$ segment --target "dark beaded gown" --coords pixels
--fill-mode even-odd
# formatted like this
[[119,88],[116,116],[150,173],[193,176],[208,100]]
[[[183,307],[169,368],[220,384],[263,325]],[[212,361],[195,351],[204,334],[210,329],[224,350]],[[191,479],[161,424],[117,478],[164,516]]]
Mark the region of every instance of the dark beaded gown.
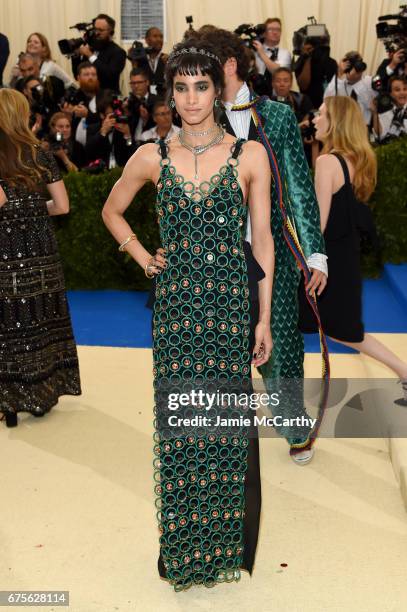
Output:
[[[156,278],[153,323],[153,345],[155,408],[155,448],[154,472],[157,513],[160,535],[159,573],[179,591],[200,583],[208,587],[220,582],[240,579],[240,567],[252,572],[258,536],[261,499],[258,439],[252,416],[250,426],[237,431],[214,432],[205,426],[171,432],[166,422],[165,389],[185,388],[189,380],[193,388],[199,382],[215,381],[229,387],[251,390],[250,366],[254,337],[255,303],[250,300],[247,266],[241,233],[247,210],[237,176],[238,157],[243,141],[239,139],[232,148],[230,157],[208,183],[202,183],[199,189],[179,175],[168,156],[167,146],[160,140],[161,166],[156,209],[159,221],[161,244],[166,250],[168,267]],[[188,414],[200,414],[195,408]]]
[[38,184],[38,191],[29,191],[23,186],[13,187],[0,178],[0,185],[8,199],[0,208],[0,412],[29,412],[38,416],[48,412],[57,402],[61,395],[81,395],[81,388],[77,353],[65,291],[63,271],[59,255],[54,226],[47,209],[45,185],[61,180],[61,176],[53,156],[37,148],[37,160],[43,168],[43,185]]

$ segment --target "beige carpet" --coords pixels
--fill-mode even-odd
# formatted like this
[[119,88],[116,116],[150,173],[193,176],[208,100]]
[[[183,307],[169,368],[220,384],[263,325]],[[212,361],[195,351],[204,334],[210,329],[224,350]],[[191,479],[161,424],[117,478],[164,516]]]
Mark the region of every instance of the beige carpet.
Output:
[[[79,347],[84,394],[79,398],[64,397],[53,411],[42,420],[23,415],[16,430],[0,425],[0,590],[70,590],[70,612],[101,612],[128,611],[165,612],[198,610],[278,612],[401,612],[407,609],[407,518],[384,441],[373,439],[318,440],[313,463],[300,468],[289,459],[285,440],[261,439],[262,518],[258,550],[252,579],[245,571],[239,583],[219,585],[212,589],[197,587],[178,594],[157,574],[158,533],[153,501],[152,458],[152,383],[150,350]],[[350,355],[332,356],[332,376],[392,376],[385,369],[368,359]],[[378,335],[401,354],[407,358],[406,336]],[[318,355],[306,356],[307,375],[317,376],[321,367]],[[62,610],[68,608],[44,607],[37,610]],[[8,609],[27,610],[24,606]]]

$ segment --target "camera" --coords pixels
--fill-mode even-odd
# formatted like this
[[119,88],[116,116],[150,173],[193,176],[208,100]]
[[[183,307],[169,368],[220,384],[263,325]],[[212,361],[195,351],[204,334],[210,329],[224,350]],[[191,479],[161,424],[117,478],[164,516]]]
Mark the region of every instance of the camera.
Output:
[[[402,5],[399,14],[383,15],[378,18],[379,23],[376,24],[376,30],[377,38],[383,42],[387,52],[395,52],[401,50],[403,51],[404,61],[406,61],[407,55],[407,5]],[[389,23],[389,21],[396,21],[396,23]]]
[[44,100],[44,85],[40,84],[30,88],[31,94],[33,100],[31,104],[31,109],[32,113],[36,114],[37,113],[43,115],[47,114],[49,110]]
[[393,100],[389,92],[384,89],[383,84],[379,75],[372,78],[372,88],[379,93],[376,99],[377,109],[377,113],[382,113],[391,110],[393,107]]
[[62,133],[61,132],[57,132],[54,134],[50,134],[48,138],[48,141],[50,145],[50,150],[52,151],[56,151],[60,149],[64,148],[64,138]]
[[353,68],[357,72],[364,72],[368,66],[366,64],[358,53],[347,53],[344,59],[349,63],[348,67],[344,71],[345,74],[350,73]]
[[304,44],[307,43],[311,44],[315,47],[322,46],[328,46],[330,42],[330,36],[325,24],[318,24],[314,16],[308,17],[308,19],[311,23],[304,26],[297,31],[294,32],[293,37],[293,55],[300,55]]
[[137,62],[140,68],[148,65],[148,55],[154,51],[151,47],[145,47],[140,41],[136,40],[132,44],[131,49],[130,47],[127,57],[132,62]]
[[72,56],[78,48],[82,45],[88,44],[92,49],[97,50],[99,41],[96,36],[96,32],[94,26],[94,21],[87,23],[78,23],[70,27],[70,29],[76,29],[83,33],[82,37],[67,39],[62,39],[58,41],[59,48],[62,54],[68,57]]
[[243,40],[245,45],[254,50],[256,50],[252,43],[256,40],[262,41],[264,39],[265,29],[265,24],[259,24],[255,26],[252,24],[242,24],[233,31]]
[[115,119],[117,123],[126,124],[128,124],[129,120],[127,115],[126,114],[124,109],[123,100],[118,97],[115,97],[112,102],[112,109],[113,107],[112,115]]
[[64,96],[61,102],[61,104],[67,103],[74,106],[78,104],[83,101],[83,99],[78,91],[77,87],[70,86],[65,92]]
[[189,30],[193,30],[193,17],[192,15],[190,16],[186,16],[185,18],[187,25],[188,23],[189,29]]

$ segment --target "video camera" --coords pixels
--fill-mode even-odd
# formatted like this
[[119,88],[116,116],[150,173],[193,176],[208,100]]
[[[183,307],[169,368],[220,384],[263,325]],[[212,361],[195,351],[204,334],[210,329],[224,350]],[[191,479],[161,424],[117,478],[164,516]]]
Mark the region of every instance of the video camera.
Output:
[[304,26],[297,31],[294,32],[293,37],[293,55],[300,55],[304,44],[307,43],[311,44],[315,47],[324,46],[328,46],[330,43],[330,36],[325,24],[318,24],[314,16],[308,17],[308,19],[311,23]]
[[96,32],[94,26],[94,21],[88,23],[84,22],[78,23],[70,27],[69,29],[76,29],[83,33],[82,37],[67,39],[62,39],[58,41],[59,48],[62,54],[68,57],[72,56],[78,48],[82,45],[88,44],[92,49],[97,50],[98,48],[99,42],[96,36]]
[[236,34],[242,39],[245,45],[254,50],[256,50],[252,43],[256,40],[262,42],[264,39],[265,31],[265,27],[264,22],[255,26],[252,24],[242,24],[235,29],[234,32]]
[[[378,19],[380,22],[376,24],[376,30],[377,38],[383,42],[387,52],[396,52],[402,49],[405,62],[407,58],[407,5],[400,5],[401,11],[397,14],[380,16]],[[388,22],[390,21],[395,21],[397,22],[394,24]]]

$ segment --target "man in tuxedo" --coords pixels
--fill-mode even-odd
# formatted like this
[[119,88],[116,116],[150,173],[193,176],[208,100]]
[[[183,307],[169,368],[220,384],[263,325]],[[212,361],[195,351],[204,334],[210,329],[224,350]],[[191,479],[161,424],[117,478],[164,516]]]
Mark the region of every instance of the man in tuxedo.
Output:
[[77,70],[80,63],[87,60],[96,68],[101,89],[110,89],[120,94],[119,80],[126,63],[126,52],[115,43],[112,39],[114,34],[115,24],[115,20],[106,14],[99,14],[93,21],[95,33],[95,39],[91,45],[87,44],[81,45],[72,57],[72,68],[75,78],[77,78]]
[[264,75],[270,85],[272,72],[280,67],[291,68],[291,53],[286,49],[281,48],[280,43],[282,28],[281,20],[278,18],[268,18],[265,23],[265,28],[264,41],[257,40],[253,41],[253,46],[256,52],[256,66],[259,74]]
[[129,116],[129,121],[131,132],[135,140],[139,140],[143,131],[153,128],[155,124],[152,114],[152,109],[158,97],[154,94],[150,93],[150,75],[145,69],[137,68],[133,68],[130,73],[130,79],[129,83],[131,90],[127,103],[127,107]]
[[164,74],[166,61],[168,56],[162,52],[163,42],[163,34],[159,28],[155,27],[151,27],[146,31],[145,38],[146,48],[143,48],[143,53],[136,58],[129,53],[133,68],[137,68],[141,69],[148,74],[150,84],[152,93],[160,96],[164,94]]
[[96,96],[100,89],[96,68],[90,62],[86,61],[78,65],[77,80],[79,88],[70,88],[65,97],[65,102],[62,107],[62,111],[72,116],[72,130],[75,135],[75,140],[79,142],[84,146],[86,145],[87,126],[94,122],[98,122],[99,118],[96,109]]
[[[327,281],[327,269],[324,240],[321,233],[319,210],[295,115],[289,106],[263,98],[253,98],[246,83],[249,67],[249,62],[242,40],[236,35],[220,28],[201,35],[202,39],[213,44],[224,67],[225,85],[222,98],[226,110],[221,121],[228,132],[237,137],[262,141],[255,122],[259,118],[277,164],[270,162],[273,176],[271,197],[272,201],[271,226],[275,244],[275,269],[272,304],[272,324],[273,349],[271,359],[259,369],[269,392],[283,390],[278,412],[279,416],[288,417],[303,415],[303,392],[302,388],[304,352],[303,338],[298,328],[299,311],[298,300],[298,291],[300,276],[297,257],[293,253],[283,233],[284,223],[283,209],[286,211],[294,228],[311,276],[306,291],[323,290]],[[297,457],[298,463],[309,460],[313,451],[308,429],[295,430],[282,428],[280,432],[290,444],[290,454]],[[283,189],[282,200],[278,196],[277,185],[280,178]],[[246,240],[251,241],[250,217],[246,229]]]

